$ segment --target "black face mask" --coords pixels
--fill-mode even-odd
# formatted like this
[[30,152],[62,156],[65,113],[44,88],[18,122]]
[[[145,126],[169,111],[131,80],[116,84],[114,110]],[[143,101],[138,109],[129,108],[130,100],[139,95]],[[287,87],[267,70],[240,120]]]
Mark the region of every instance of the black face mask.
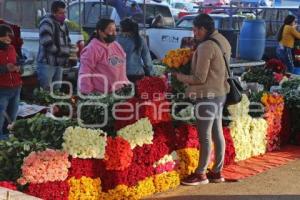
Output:
[[111,43],[115,41],[116,40],[116,36],[114,35],[107,35],[104,39],[105,42],[107,43]]
[[6,50],[7,49],[9,45],[1,41],[0,42],[0,49],[2,50]]

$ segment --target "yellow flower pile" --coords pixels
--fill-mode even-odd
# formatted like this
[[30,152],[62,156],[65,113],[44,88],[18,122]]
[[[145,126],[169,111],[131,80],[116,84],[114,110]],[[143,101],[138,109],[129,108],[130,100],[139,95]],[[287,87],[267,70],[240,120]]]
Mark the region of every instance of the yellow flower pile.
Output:
[[178,171],[180,175],[180,178],[184,178],[194,172],[198,166],[199,156],[199,150],[195,148],[186,148],[184,149],[177,150],[177,154],[179,159],[178,168],[177,172]]
[[100,178],[94,179],[88,178],[83,176],[79,179],[77,179],[73,177],[70,179],[68,181],[70,187],[69,196],[69,200],[98,200],[102,198],[101,185],[101,183]]
[[233,120],[237,120],[242,117],[246,116],[247,117],[249,112],[249,108],[250,102],[248,98],[244,93],[242,96],[242,101],[237,104],[228,106],[228,110]]
[[182,48],[180,49],[172,50],[168,51],[164,58],[163,58],[162,62],[170,68],[179,68],[184,65],[188,64],[192,57],[193,53],[190,48]]
[[131,149],[133,149],[137,146],[142,146],[145,144],[152,144],[153,136],[154,134],[152,125],[149,119],[148,118],[144,118],[142,119],[141,119],[135,123],[119,130],[117,133],[117,135],[122,137],[130,143]]
[[143,180],[144,181],[139,181],[136,187],[135,186],[136,194],[137,198],[140,199],[146,196],[149,196],[155,193],[156,189],[155,188],[154,181],[152,177],[150,177]]
[[236,154],[236,161],[246,160],[247,159],[251,157],[252,149],[251,137],[250,132],[250,127],[252,120],[253,119],[249,116],[245,116],[238,119],[232,121],[229,126],[231,131],[231,135],[234,143]]
[[156,174],[153,179],[154,181],[154,185],[157,193],[158,192],[163,192],[168,190],[171,189],[175,188],[180,185],[180,176],[178,172],[174,171],[171,171],[173,172],[164,173],[157,175]]
[[256,156],[267,153],[266,152],[267,142],[266,137],[268,125],[266,120],[262,118],[257,118],[259,119],[253,118],[255,119],[252,119],[250,127],[251,145],[252,151],[251,155],[254,156]]
[[[249,114],[249,108],[250,102],[247,96],[243,95],[242,101],[238,104],[229,106],[228,109],[230,113],[232,118],[232,122],[230,124],[231,133],[233,140],[235,148],[236,154],[236,161],[245,160],[253,156],[257,156],[266,152],[266,143],[267,145],[266,137],[268,125],[265,119],[261,118],[252,118]],[[267,97],[265,100],[268,101]]]
[[125,185],[119,185],[115,188],[110,190],[106,193],[103,193],[103,197],[98,200],[137,200],[138,198],[136,194],[136,188],[134,187],[129,187]]

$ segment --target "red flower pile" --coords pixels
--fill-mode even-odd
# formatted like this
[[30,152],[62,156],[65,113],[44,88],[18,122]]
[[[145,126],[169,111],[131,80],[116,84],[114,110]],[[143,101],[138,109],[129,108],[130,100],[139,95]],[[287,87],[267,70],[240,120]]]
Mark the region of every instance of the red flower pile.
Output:
[[141,80],[138,81],[136,87],[136,92],[138,97],[143,100],[160,100],[165,99],[165,94],[167,91],[167,86],[162,78],[156,77],[146,77]]
[[264,93],[261,100],[263,104],[264,104],[266,109],[265,118],[266,119],[268,123],[267,136],[267,151],[271,151],[278,150],[280,149],[281,140],[280,142],[280,135],[282,128],[281,123],[283,114],[284,106],[284,100],[282,96],[275,93],[271,94],[272,93]]
[[270,59],[266,64],[266,68],[272,70],[274,72],[283,74],[281,73],[284,73],[286,70],[286,66],[281,60],[273,58],[274,59]]
[[92,178],[98,178],[105,170],[105,166],[103,160],[93,159],[86,159],[72,158],[71,161],[71,167],[69,170],[69,177],[74,177],[78,179],[84,176]]
[[0,181],[0,187],[2,187],[12,190],[17,190],[17,186],[12,182],[8,181]]
[[223,130],[224,135],[225,139],[226,147],[225,151],[225,155],[224,164],[227,165],[233,164],[235,161],[236,154],[234,144],[232,137],[230,133],[230,129],[228,127],[224,127]]
[[199,143],[198,132],[196,128],[196,127],[193,126],[188,124],[184,124],[175,129],[175,141],[176,149],[191,148],[199,148]]
[[122,171],[110,170],[112,171],[106,171],[102,174],[100,178],[102,182],[101,181],[101,186],[104,192],[110,189],[114,189],[117,185],[123,184],[127,186],[132,186],[136,185],[139,181],[143,180],[148,177],[154,175],[154,170],[153,166],[145,166],[144,164],[132,163],[128,168]]
[[153,126],[154,130],[154,143],[158,143],[156,141],[163,143],[164,143],[168,146],[169,150],[169,154],[173,151],[175,150],[175,129],[171,121],[169,122],[165,122],[157,124]]
[[105,165],[107,170],[123,170],[127,168],[128,168],[132,161],[133,155],[130,144],[124,139],[122,137],[118,137],[112,138],[113,137],[108,137],[107,142],[107,144],[105,152]]
[[152,166],[155,162],[159,160],[169,153],[170,149],[169,148],[166,144],[162,142],[157,141],[150,145],[146,144],[141,147],[137,147],[133,150],[134,154],[133,158],[134,162],[138,164],[142,164],[148,166]]
[[62,182],[50,182],[39,184],[29,184],[29,186],[26,192],[27,194],[40,198],[44,200],[68,200],[69,189],[69,185],[66,180]]
[[116,120],[114,124],[115,128],[115,130],[119,130],[129,125],[134,123],[140,119],[143,118],[147,117],[150,121],[152,125],[154,125],[163,122],[167,122],[171,120],[170,109],[170,104],[169,102],[164,100],[158,101],[145,101],[137,98],[133,98],[124,103],[120,104],[116,106],[115,112]]

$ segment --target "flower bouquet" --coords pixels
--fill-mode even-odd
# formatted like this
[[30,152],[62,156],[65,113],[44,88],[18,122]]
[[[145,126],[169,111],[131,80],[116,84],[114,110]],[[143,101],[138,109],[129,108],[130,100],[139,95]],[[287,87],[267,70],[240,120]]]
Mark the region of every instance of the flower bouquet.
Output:
[[[188,48],[179,48],[181,49],[172,50],[168,51],[165,57],[163,58],[162,63],[167,66],[167,72],[179,72],[185,74],[189,74],[191,69],[191,59],[193,55],[192,49]],[[185,88],[184,84],[180,82],[175,78],[171,76],[171,84],[173,92],[177,93],[181,93],[184,92]]]

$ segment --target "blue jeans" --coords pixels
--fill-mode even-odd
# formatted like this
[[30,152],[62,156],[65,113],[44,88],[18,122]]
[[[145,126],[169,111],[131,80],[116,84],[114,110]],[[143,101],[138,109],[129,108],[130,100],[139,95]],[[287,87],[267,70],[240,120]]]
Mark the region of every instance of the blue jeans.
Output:
[[[56,81],[62,81],[63,75],[63,70],[61,66],[51,66],[46,64],[40,63],[38,63],[37,68],[37,73],[40,86],[41,87],[46,90],[49,90],[50,88],[52,83]],[[57,83],[52,87],[54,87],[53,89],[57,90],[61,88],[61,83]]]
[[281,45],[279,45],[276,50],[277,57],[287,66],[289,72],[292,73],[293,73],[294,69],[294,62],[292,50],[291,48],[285,47]]
[[[0,135],[2,135],[6,133],[6,127],[4,127],[4,123],[9,123],[10,120],[12,122],[16,120],[17,116],[18,109],[20,98],[21,87],[17,88],[14,88],[0,89],[0,113],[1,111],[0,120]],[[9,121],[6,121],[6,119],[5,112],[9,118]]]

